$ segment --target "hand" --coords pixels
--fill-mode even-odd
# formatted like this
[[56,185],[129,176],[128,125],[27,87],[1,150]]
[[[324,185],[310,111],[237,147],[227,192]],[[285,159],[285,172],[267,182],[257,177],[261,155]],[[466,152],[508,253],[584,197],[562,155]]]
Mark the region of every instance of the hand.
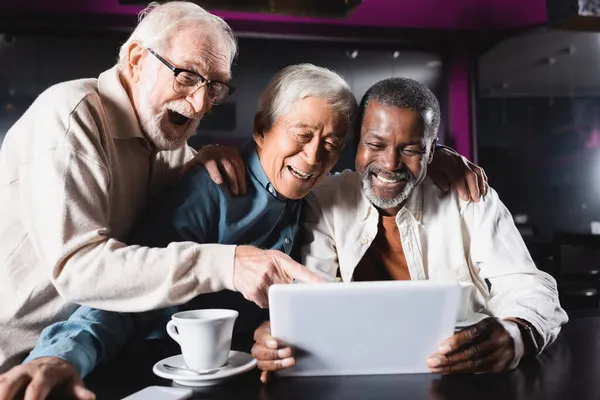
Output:
[[318,283],[325,282],[323,278],[297,263],[284,253],[274,250],[263,250],[250,246],[237,246],[235,251],[234,268],[234,286],[237,291],[243,294],[245,298],[264,308],[268,307],[268,289],[272,284],[283,283],[289,283],[294,279],[301,282],[311,282]]
[[295,365],[295,361],[291,347],[280,347],[276,339],[271,336],[270,326],[270,322],[266,321],[255,331],[254,336],[255,343],[252,348],[251,352],[253,356],[257,361],[257,365],[261,371],[261,382],[268,383],[270,376],[269,372],[283,369],[291,367]]
[[507,370],[515,355],[514,342],[512,338],[499,321],[494,318],[486,318],[480,322],[459,332],[442,342],[437,353],[432,356],[427,360],[427,364],[432,372],[445,374],[456,373],[490,372],[497,373]]
[[198,165],[203,165],[214,182],[219,185],[223,183],[223,175],[231,192],[234,196],[246,194],[246,177],[245,164],[238,151],[235,147],[214,145],[208,145],[202,147],[198,152],[196,156],[185,165],[182,170],[182,176],[192,168]]
[[56,357],[43,357],[17,366],[8,371],[0,376],[0,399],[5,400],[13,400],[25,389],[24,400],[40,400],[44,399],[55,389],[75,399],[82,400],[91,400],[95,399],[95,394],[88,390],[73,365],[68,362]]
[[488,179],[484,170],[450,148],[443,147],[435,149],[434,157],[428,168],[427,174],[442,191],[447,192],[452,184],[462,200],[468,201],[469,199],[475,202],[479,202],[481,196],[486,196],[488,189]]

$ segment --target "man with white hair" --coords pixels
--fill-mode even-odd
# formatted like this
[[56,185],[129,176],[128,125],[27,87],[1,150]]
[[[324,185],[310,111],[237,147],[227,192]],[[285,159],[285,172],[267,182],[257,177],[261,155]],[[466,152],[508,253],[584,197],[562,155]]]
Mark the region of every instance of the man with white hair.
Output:
[[[534,357],[554,341],[567,317],[559,302],[555,279],[536,268],[509,212],[491,187],[483,202],[465,201],[454,193],[443,193],[427,176],[428,165],[433,161],[440,116],[439,104],[432,92],[422,84],[406,78],[390,78],[376,83],[366,93],[359,108],[355,132],[356,170],[329,177],[307,197],[299,239],[302,244],[302,263],[311,269],[334,277],[339,274],[344,281],[413,280],[433,280],[456,281],[472,289],[468,307],[462,311],[472,325],[444,341],[427,362],[432,372],[450,373],[499,372],[516,367],[524,356]],[[295,361],[291,347],[278,347],[277,340],[270,335],[270,325],[266,323],[255,332],[256,343],[252,352],[264,372],[261,379],[266,380],[269,372],[293,366]]]
[[151,4],[141,15],[141,21],[120,50],[118,64],[95,79],[85,79],[61,83],[44,91],[8,132],[0,153],[0,373],[21,362],[35,344],[42,329],[54,322],[68,318],[78,303],[113,311],[129,312],[142,311],[184,303],[200,294],[227,289],[240,291],[246,298],[263,304],[269,284],[293,280],[318,281],[318,277],[281,252],[260,250],[256,247],[185,242],[167,244],[163,247],[128,246],[124,242],[145,201],[160,190],[180,172],[182,166],[194,156],[186,141],[195,131],[203,115],[230,95],[231,65],[237,51],[236,41],[226,22],[192,3],[178,1],[161,5]]

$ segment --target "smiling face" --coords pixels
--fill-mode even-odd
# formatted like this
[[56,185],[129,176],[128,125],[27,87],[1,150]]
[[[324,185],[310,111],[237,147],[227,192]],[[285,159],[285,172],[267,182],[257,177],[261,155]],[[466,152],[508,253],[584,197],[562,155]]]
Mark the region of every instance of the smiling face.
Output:
[[[129,78],[131,82],[131,95],[142,129],[158,150],[166,150],[178,148],[184,145],[189,137],[194,134],[201,119],[212,107],[206,96],[206,85],[202,86],[189,95],[183,95],[173,91],[174,73],[154,55],[134,41],[129,48]],[[200,27],[190,27],[176,31],[166,47],[157,53],[174,66],[196,72],[207,78],[228,82],[230,75],[229,61],[226,50],[223,45],[207,39]]]
[[425,126],[422,116],[418,112],[408,109],[385,106],[372,99],[365,111],[362,123],[356,159],[356,168],[362,178],[364,191],[370,201],[386,215],[394,215],[401,209],[413,188],[422,182],[426,175],[427,164],[431,159],[434,142],[425,138]]
[[307,195],[330,171],[338,160],[345,138],[349,122],[339,117],[325,100],[319,98],[309,97],[298,101],[291,106],[291,111],[277,119],[269,130],[261,128],[266,125],[259,114],[255,119],[255,126],[254,137],[263,170],[279,194],[289,199],[300,199]]

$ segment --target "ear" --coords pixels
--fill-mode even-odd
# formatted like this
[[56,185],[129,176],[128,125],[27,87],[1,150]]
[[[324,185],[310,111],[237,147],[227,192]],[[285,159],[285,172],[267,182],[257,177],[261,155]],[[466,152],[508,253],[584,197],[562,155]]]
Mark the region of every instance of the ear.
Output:
[[264,114],[261,112],[257,112],[254,117],[253,133],[253,137],[255,142],[260,149],[264,141],[264,131],[266,125],[264,119]]
[[438,138],[435,138],[432,143],[429,150],[429,154],[427,163],[430,164],[433,160],[434,155],[436,146],[438,141]]
[[138,82],[140,78],[142,69],[143,61],[145,53],[145,49],[137,42],[133,42],[128,45],[127,51],[127,69],[126,69],[130,79],[134,82]]

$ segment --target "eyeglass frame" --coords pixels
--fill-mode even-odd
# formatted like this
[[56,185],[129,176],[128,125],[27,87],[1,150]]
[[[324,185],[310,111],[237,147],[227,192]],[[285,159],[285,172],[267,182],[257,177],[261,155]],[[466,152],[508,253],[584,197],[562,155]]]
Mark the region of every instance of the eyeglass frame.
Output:
[[[211,80],[206,78],[202,75],[194,71],[182,68],[176,67],[161,56],[152,49],[147,47],[147,50],[166,66],[174,73],[174,78],[173,85],[174,86],[178,75],[184,72],[194,75],[199,77],[201,82],[194,90],[186,95],[190,95],[194,93],[201,87],[205,85],[207,86],[207,95],[211,84],[214,82],[221,84],[229,90],[224,99],[235,92],[235,87],[232,86],[224,82],[217,80]],[[215,103],[211,101],[209,96],[212,105],[218,105],[223,103]],[[173,91],[179,94],[183,94],[177,92],[173,87]]]

